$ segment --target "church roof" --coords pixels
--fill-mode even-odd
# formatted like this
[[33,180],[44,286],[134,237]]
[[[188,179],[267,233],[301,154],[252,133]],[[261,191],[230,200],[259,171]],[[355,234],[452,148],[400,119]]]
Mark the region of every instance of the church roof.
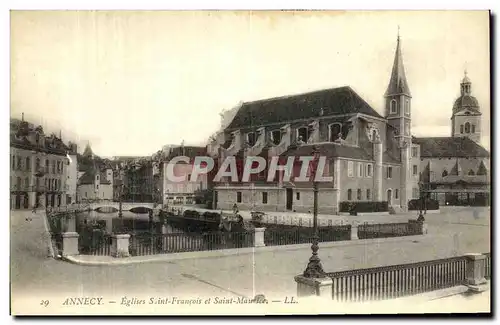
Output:
[[226,130],[233,130],[253,126],[257,126],[318,117],[323,116],[361,113],[380,118],[383,117],[378,113],[349,86],[327,89],[300,94],[261,100],[243,103],[230,124]]
[[412,142],[420,145],[420,155],[422,158],[467,157],[489,157],[490,153],[485,149],[474,141],[466,137],[430,137],[422,138],[413,137]]
[[479,112],[478,107],[479,109],[479,105],[477,100],[474,96],[468,95],[463,95],[456,99],[453,106],[453,111],[455,112],[465,108],[475,111]]
[[405,94],[403,95],[411,96],[410,90],[408,84],[406,77],[403,61],[402,53],[401,48],[401,41],[398,35],[396,51],[390,80],[388,87],[386,91],[385,96],[400,94]]

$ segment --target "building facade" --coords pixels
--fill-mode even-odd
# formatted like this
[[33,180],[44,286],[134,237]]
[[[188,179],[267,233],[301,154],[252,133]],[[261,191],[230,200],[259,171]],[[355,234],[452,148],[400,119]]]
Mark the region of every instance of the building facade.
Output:
[[[174,205],[193,204],[195,200],[195,195],[197,191],[206,190],[208,187],[208,178],[207,174],[201,174],[195,179],[191,177],[195,161],[195,157],[200,156],[207,156],[207,147],[187,146],[172,147],[162,161],[160,167],[161,171],[162,183],[161,189],[163,194],[163,205]],[[168,168],[172,168],[174,175],[180,177],[185,176],[184,180],[178,182],[173,180],[168,177]],[[189,162],[182,161],[176,162],[171,160],[178,156],[189,157]]]
[[451,137],[426,137],[413,138],[414,142],[419,144],[421,152],[420,167],[422,171],[421,179],[428,196],[438,200],[441,205],[490,205],[491,182],[490,167],[490,153],[480,145],[482,114],[477,99],[473,96],[471,91],[472,83],[466,73],[460,84],[460,95],[456,100],[452,108],[451,127]]
[[109,201],[113,200],[113,187],[112,182],[113,172],[111,168],[106,169],[101,171],[97,168],[96,169],[86,170],[80,178],[78,182],[77,195],[79,202],[94,201]]
[[[401,49],[401,43],[398,36],[393,67],[385,97],[384,117],[378,113],[350,87],[328,89],[302,94],[242,103],[232,121],[221,136],[209,145],[209,154],[219,160],[219,165],[227,156],[233,156],[240,161],[253,156],[261,156],[268,162],[277,155],[284,165],[290,157],[313,156],[313,146],[318,150],[320,156],[325,157],[326,165],[323,176],[333,176],[333,181],[319,183],[319,213],[338,213],[341,201],[387,201],[392,210],[406,210],[409,200],[418,198],[419,194],[411,189],[418,188],[419,174],[419,145],[412,143],[411,130],[411,95],[405,73]],[[267,182],[267,170],[253,177],[248,183],[236,182],[226,179],[215,185],[215,209],[230,209],[235,203],[243,210],[312,212],[313,206],[313,182],[293,182],[300,172],[299,162],[293,161],[292,181],[285,180],[283,172],[279,173],[273,182]]]
[[41,126],[36,126],[23,120],[11,119],[10,124],[10,202],[11,209],[30,209],[36,207],[58,207],[65,206],[71,202],[71,193],[68,187],[68,176],[74,176],[68,170],[69,161],[66,155],[76,156],[76,146],[67,146],[60,137],[54,135],[46,136]]

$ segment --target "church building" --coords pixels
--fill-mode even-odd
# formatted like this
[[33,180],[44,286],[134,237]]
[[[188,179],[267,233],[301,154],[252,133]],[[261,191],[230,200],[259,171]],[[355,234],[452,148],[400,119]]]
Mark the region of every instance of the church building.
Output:
[[[319,155],[327,157],[324,176],[333,176],[333,181],[319,183],[319,213],[338,213],[341,201],[386,201],[394,211],[407,211],[408,201],[419,197],[419,193],[412,190],[418,187],[420,168],[419,146],[412,143],[411,128],[411,93],[405,74],[400,40],[398,36],[392,72],[385,95],[385,106],[383,117],[350,87],[333,88],[300,94],[242,103],[232,121],[214,143],[208,146],[210,155],[222,161],[228,156],[235,156],[238,161],[250,156],[262,156],[269,162],[273,156],[279,156],[286,161],[289,156],[313,156],[313,146],[319,151]],[[214,187],[216,209],[229,209],[236,203],[240,210],[311,212],[313,208],[313,182],[293,182],[293,177],[298,175],[298,170],[294,166],[291,182],[283,181],[283,175],[273,182],[267,182],[267,176],[264,172],[250,179],[250,183],[223,181]]]

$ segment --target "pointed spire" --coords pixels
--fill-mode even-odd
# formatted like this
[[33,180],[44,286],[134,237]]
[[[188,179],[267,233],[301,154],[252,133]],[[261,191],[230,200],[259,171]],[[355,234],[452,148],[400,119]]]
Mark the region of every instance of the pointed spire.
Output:
[[405,73],[401,48],[401,44],[399,32],[399,25],[398,27],[397,46],[396,48],[394,61],[390,80],[385,96],[397,95],[402,94],[409,96],[411,96],[410,90],[408,84]]
[[24,122],[24,112],[22,112],[22,122]]

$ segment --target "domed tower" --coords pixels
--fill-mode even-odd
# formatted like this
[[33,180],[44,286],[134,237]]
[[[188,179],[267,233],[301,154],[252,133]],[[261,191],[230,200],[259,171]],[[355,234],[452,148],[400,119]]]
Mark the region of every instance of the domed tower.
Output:
[[461,94],[459,98],[456,99],[453,108],[451,120],[451,132],[453,137],[467,137],[476,142],[476,143],[480,143],[481,137],[481,118],[482,114],[479,109],[478,101],[475,97],[471,95],[471,81],[467,75],[467,71],[465,71],[465,75],[460,84],[460,90]]

